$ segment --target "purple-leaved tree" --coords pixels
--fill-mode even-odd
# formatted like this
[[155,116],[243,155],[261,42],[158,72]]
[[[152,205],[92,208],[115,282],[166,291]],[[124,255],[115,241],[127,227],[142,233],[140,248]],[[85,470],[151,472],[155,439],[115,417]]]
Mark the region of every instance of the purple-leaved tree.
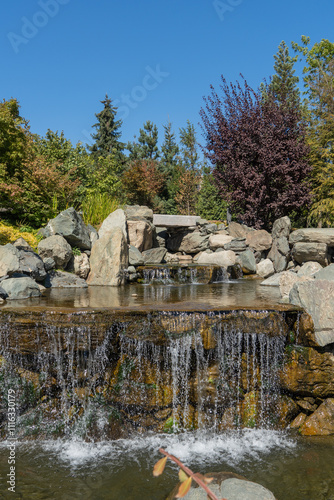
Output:
[[310,188],[308,180],[311,169],[307,160],[308,150],[305,140],[305,130],[299,105],[288,102],[277,102],[269,87],[254,92],[244,79],[242,83],[228,84],[222,76],[221,97],[211,85],[211,96],[204,98],[205,108],[200,109],[206,146],[206,155],[214,167],[214,174],[222,197],[228,201],[233,213],[244,223],[253,227],[270,229],[275,219],[296,212],[310,203]]

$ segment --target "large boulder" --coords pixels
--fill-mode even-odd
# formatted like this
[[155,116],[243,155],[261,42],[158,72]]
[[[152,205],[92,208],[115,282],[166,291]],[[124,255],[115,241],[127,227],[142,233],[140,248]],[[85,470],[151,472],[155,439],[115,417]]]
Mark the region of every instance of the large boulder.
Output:
[[228,268],[226,267],[233,266],[236,262],[236,255],[233,251],[227,250],[222,251],[209,254],[205,252],[201,253],[197,260],[197,264],[210,264],[218,266]]
[[249,249],[243,251],[238,254],[236,258],[236,262],[240,264],[241,267],[244,274],[255,274],[257,269],[257,267],[255,257],[253,252]]
[[126,205],[124,208],[124,210],[127,220],[130,220],[137,217],[146,219],[147,220],[151,222],[153,222],[153,210],[147,207],[148,206],[130,205],[132,206]]
[[184,231],[178,232],[172,236],[167,240],[167,249],[172,252],[183,252],[187,254],[195,254],[201,251],[208,249],[209,245],[209,235],[203,235],[198,231]]
[[153,244],[153,228],[151,223],[146,220],[128,220],[127,222],[128,238],[129,244],[137,248],[141,252],[152,248]]
[[272,238],[275,239],[282,237],[288,238],[291,230],[291,222],[289,216],[285,216],[281,218],[276,220],[273,225],[272,232]]
[[279,286],[280,284],[280,280],[283,273],[284,272],[280,272],[273,275],[261,282],[261,286]]
[[0,277],[10,275],[19,270],[20,251],[13,245],[9,243],[8,244],[0,246]]
[[263,251],[268,250],[271,248],[272,244],[272,238],[270,234],[265,230],[257,230],[247,233],[246,238],[246,242],[249,247],[256,251],[262,252]]
[[72,273],[61,271],[51,271],[48,276],[45,282],[46,287],[59,288],[87,288],[88,286],[85,280],[79,277]]
[[91,285],[101,285],[118,286],[125,283],[125,275],[124,271],[128,268],[128,245],[124,233],[120,227],[115,227],[109,231],[103,232],[101,237],[96,241],[92,248],[90,259],[90,265],[91,269],[87,281]]
[[209,237],[209,248],[214,251],[215,250],[219,248],[223,248],[225,244],[226,244],[232,241],[233,237],[223,233],[217,233],[215,234],[211,234]]
[[334,281],[311,279],[308,281],[295,283],[290,291],[289,300],[290,303],[301,307],[312,317],[315,329],[315,338],[318,345],[323,346],[334,342]]
[[72,247],[77,247],[83,250],[89,250],[91,247],[90,233],[83,221],[81,215],[77,213],[73,206],[62,212],[56,217],[49,221],[45,229],[48,235],[48,236],[59,235],[63,236]]
[[38,245],[38,253],[42,259],[51,258],[54,260],[57,268],[63,269],[66,267],[73,255],[73,252],[71,247],[64,237],[60,235],[54,235],[40,241]]
[[326,243],[305,242],[296,242],[293,247],[291,254],[294,260],[300,264],[310,261],[317,262],[323,266],[327,266],[329,259],[328,252],[328,248]]
[[299,229],[292,232],[289,239],[290,245],[297,243],[322,243],[332,247],[334,247],[334,228],[302,228],[304,229]]
[[300,429],[300,433],[303,435],[330,435],[334,434],[334,398],[328,398],[308,417],[306,419]]
[[103,221],[98,233],[100,239],[103,235],[117,227],[121,229],[126,242],[128,241],[127,222],[126,216],[124,210],[118,209],[113,212]]
[[161,264],[164,260],[165,256],[167,252],[167,249],[162,247],[158,247],[160,248],[155,248],[147,250],[143,252],[142,253],[142,257],[144,260],[144,265]]
[[7,300],[11,300],[24,299],[34,297],[39,297],[41,294],[38,284],[30,277],[20,277],[18,278],[12,278],[6,279],[1,282],[1,286],[5,291],[8,295]]

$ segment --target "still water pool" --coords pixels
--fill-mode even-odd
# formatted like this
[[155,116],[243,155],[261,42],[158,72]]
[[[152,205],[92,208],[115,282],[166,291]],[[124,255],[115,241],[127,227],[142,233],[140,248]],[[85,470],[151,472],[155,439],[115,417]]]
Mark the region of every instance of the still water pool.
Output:
[[250,480],[258,482],[271,490],[278,500],[334,500],[334,437],[318,438],[302,438],[275,431],[247,429],[243,431],[221,435],[200,434],[138,436],[132,439],[109,442],[89,443],[73,439],[43,442],[25,442],[16,446],[16,493],[7,492],[6,477],[8,470],[8,450],[4,441],[0,447],[0,499],[49,500],[164,500],[177,481],[177,468],[172,463],[168,464],[163,475],[158,478],[152,478],[152,467],[159,458],[158,448],[163,447],[176,456],[195,471],[207,472],[230,471],[246,476]]

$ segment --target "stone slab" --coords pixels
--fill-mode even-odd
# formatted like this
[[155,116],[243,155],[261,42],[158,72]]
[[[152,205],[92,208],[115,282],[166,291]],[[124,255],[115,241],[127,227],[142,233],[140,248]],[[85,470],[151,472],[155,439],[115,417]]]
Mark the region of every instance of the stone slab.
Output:
[[330,246],[334,246],[334,228],[302,228],[304,229],[299,229],[292,232],[289,239],[290,245],[297,243],[306,243],[310,242],[319,243],[324,243]]
[[162,226],[167,228],[174,227],[185,227],[196,226],[196,223],[201,221],[201,217],[197,216],[176,215],[158,214],[153,214],[153,224],[156,226]]

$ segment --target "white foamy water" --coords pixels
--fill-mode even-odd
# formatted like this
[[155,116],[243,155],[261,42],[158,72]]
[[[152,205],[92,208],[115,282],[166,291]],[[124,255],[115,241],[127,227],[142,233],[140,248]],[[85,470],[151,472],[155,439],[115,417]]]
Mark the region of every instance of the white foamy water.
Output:
[[[45,441],[33,443],[17,443],[18,447],[27,448],[35,453],[46,453],[67,465],[75,468],[84,465],[88,465],[92,467],[98,467],[100,463],[106,461],[117,464],[119,460],[128,457],[134,460],[139,459],[144,454],[153,456],[158,455],[160,446],[166,450],[188,464],[194,464],[198,465],[207,462],[224,461],[236,466],[241,460],[250,459],[260,460],[270,453],[275,450],[283,450],[288,451],[296,448],[296,441],[288,436],[283,432],[260,429],[246,429],[242,431],[217,435],[202,432],[200,435],[196,433],[186,433],[175,435],[165,435],[157,434],[150,436],[137,436],[131,439],[123,439],[115,441],[87,442],[75,439],[67,440]],[[0,444],[1,448],[6,446],[6,441]]]

